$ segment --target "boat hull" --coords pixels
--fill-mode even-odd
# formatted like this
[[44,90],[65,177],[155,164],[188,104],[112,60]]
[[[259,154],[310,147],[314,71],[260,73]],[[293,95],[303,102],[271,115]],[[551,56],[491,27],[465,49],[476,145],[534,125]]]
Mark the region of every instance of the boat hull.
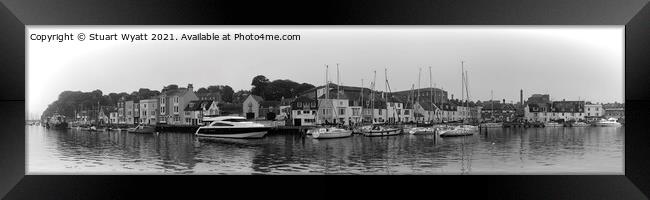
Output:
[[143,129],[139,129],[127,131],[130,133],[154,133],[155,131],[155,129],[153,128],[147,128]]
[[313,132],[312,135],[313,138],[319,139],[323,139],[342,138],[349,137],[352,135],[352,131],[348,131],[329,132],[321,133],[317,132]]
[[450,137],[467,136],[474,135],[472,134],[478,133],[478,128],[474,127],[468,127],[466,128],[457,128],[449,130],[444,130],[440,132],[440,137]]
[[395,130],[391,130],[377,131],[369,131],[363,132],[363,135],[366,136],[371,137],[388,136],[398,135],[401,134],[401,131],[396,129]]
[[200,127],[195,134],[196,136],[206,138],[262,138],[267,134],[270,129],[270,127],[235,128],[208,128]]
[[597,123],[595,124],[594,125],[594,126],[601,127],[614,127],[623,126],[619,123],[615,124],[614,123],[610,123],[602,124]]

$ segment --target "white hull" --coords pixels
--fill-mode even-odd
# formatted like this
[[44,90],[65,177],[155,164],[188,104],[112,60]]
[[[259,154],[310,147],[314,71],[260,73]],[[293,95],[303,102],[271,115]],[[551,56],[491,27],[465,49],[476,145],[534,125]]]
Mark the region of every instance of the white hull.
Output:
[[323,133],[317,132],[312,133],[312,137],[318,139],[324,139],[335,138],[339,138],[348,137],[352,135],[352,131],[346,130],[348,131],[332,132],[327,132]]
[[614,127],[623,126],[619,123],[597,123],[595,124],[594,125],[594,126],[601,127]]
[[268,131],[261,131],[257,132],[240,133],[236,134],[195,134],[199,137],[206,138],[263,138],[265,134],[267,134]]
[[463,127],[457,127],[453,129],[448,130],[444,130],[440,131],[440,136],[442,137],[446,137],[463,136],[472,135],[476,133],[478,133],[478,127],[474,126],[465,126]]
[[543,125],[546,127],[563,127],[563,125],[561,124],[547,124],[549,123]]
[[366,136],[370,137],[377,136],[388,136],[397,135],[401,134],[401,131],[397,129],[393,129],[395,130],[391,130],[375,131],[376,130],[371,131],[367,131],[363,132],[363,135]]
[[434,134],[436,133],[434,128],[423,128],[417,127],[419,128],[413,128],[409,129],[406,131],[404,132],[407,132],[413,135],[419,135],[430,134]]

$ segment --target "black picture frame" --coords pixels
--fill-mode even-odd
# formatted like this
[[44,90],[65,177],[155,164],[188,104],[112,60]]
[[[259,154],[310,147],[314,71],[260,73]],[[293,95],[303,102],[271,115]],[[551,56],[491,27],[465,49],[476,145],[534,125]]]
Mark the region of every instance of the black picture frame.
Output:
[[[444,194],[463,197],[476,194],[480,198],[519,199],[646,199],[650,192],[650,137],[644,125],[650,114],[650,69],[650,7],[647,0],[570,0],[532,1],[528,0],[454,1],[388,1],[268,2],[204,1],[196,2],[174,1],[95,1],[0,0],[0,85],[6,88],[0,93],[0,195],[8,199],[107,199],[171,197],[172,193],[185,199],[197,194],[215,198],[222,195],[235,194],[234,198],[255,196],[272,198],[287,197],[309,198],[332,195],[340,197],[350,193],[364,197],[370,196],[404,198],[409,195],[444,198]],[[625,175],[603,175],[437,176],[296,176],[270,177],[248,176],[143,176],[121,175],[117,176],[25,175],[25,137],[24,133],[25,99],[25,25],[625,25],[625,103],[626,107],[625,160]],[[238,186],[256,184],[255,189]]]

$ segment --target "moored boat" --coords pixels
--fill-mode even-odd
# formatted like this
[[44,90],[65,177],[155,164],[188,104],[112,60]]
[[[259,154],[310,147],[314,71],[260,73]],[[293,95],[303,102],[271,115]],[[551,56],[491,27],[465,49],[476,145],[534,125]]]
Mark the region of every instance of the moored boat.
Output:
[[139,125],[134,128],[128,130],[129,133],[153,133],[155,132],[155,128],[151,126],[143,125]]
[[271,128],[259,123],[252,122],[247,120],[243,117],[233,116],[214,117],[214,121],[206,126],[199,127],[195,133],[195,135],[201,138],[260,138],[264,137]]
[[583,122],[576,122],[571,125],[573,127],[587,127],[591,126],[590,124]]
[[440,137],[446,137],[465,136],[472,135],[476,133],[478,133],[478,128],[477,126],[467,125],[461,125],[448,129],[439,131],[440,133]]
[[369,130],[364,130],[363,133],[364,136],[372,137],[375,136],[388,136],[397,135],[401,134],[402,131],[400,129],[394,128],[389,128],[381,126],[374,126]]
[[311,135],[312,135],[313,138],[322,139],[335,138],[339,138],[348,137],[352,135],[352,131],[334,127],[330,127],[328,128],[320,128],[316,130],[318,131],[313,131]]
[[436,128],[432,127],[413,127],[415,128],[411,128],[406,131],[407,132],[410,134],[414,135],[427,134],[435,134],[436,132]]
[[617,119],[613,118],[610,118],[606,120],[602,119],[594,124],[594,126],[605,127],[614,127],[621,126],[621,123],[617,122]]
[[65,116],[56,113],[51,116],[51,118],[50,116],[46,122],[45,127],[49,129],[62,129],[60,130],[66,129],[68,128],[68,124],[66,121]]
[[483,123],[478,126],[481,128],[501,128],[503,127],[503,123],[491,122],[489,123]]
[[544,127],[563,127],[563,125],[559,123],[555,122],[546,122],[545,124],[544,122]]

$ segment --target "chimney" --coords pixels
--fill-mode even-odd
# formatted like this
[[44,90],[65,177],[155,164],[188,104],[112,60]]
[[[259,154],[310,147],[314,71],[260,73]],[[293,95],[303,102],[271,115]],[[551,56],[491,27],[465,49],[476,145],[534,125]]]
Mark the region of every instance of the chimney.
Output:
[[520,92],[520,104],[523,108],[523,102],[524,104],[523,99],[523,89],[521,89]]
[[503,103],[504,105],[506,101],[504,100],[506,99],[503,99]]
[[193,85],[192,84],[188,84],[187,89],[188,87],[188,91],[193,91]]

